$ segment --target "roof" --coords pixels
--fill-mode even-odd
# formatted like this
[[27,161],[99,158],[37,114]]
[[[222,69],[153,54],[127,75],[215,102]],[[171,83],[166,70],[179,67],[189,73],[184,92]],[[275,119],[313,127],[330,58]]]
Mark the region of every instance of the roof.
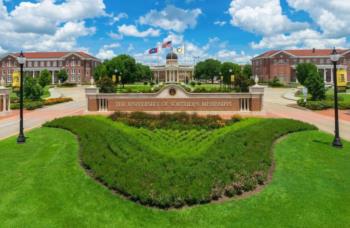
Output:
[[[332,53],[333,49],[296,49],[292,50],[276,50],[268,51],[254,58],[254,59],[263,58],[267,58],[271,57],[276,54],[280,52],[284,52],[291,55],[298,57],[327,57]],[[350,50],[346,49],[337,49],[338,54],[342,54]]]
[[[38,59],[61,58],[69,54],[76,54],[81,56],[84,58],[89,58],[96,59],[96,58],[84,52],[25,52],[24,54],[26,58],[31,59]],[[21,55],[19,54],[21,53],[15,53],[12,55],[17,56]]]

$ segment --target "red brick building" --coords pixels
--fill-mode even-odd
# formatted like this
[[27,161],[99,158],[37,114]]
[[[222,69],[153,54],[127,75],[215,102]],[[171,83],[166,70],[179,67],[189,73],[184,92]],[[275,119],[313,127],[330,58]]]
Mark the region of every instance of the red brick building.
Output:
[[[32,52],[28,53],[24,53],[26,59],[26,63],[24,67],[25,76],[39,77],[41,71],[45,69],[49,70],[51,74],[52,80],[52,84],[58,83],[57,74],[61,69],[66,70],[68,74],[68,78],[67,82],[81,84],[85,83],[89,83],[92,76],[93,70],[99,63],[100,65],[100,60],[86,53],[82,52]],[[8,54],[0,57],[0,80],[4,79],[6,84],[12,84],[12,76],[14,71],[19,71],[19,65],[17,61],[18,53]]]
[[[296,82],[296,75],[295,71],[297,64],[302,63],[314,63],[318,67],[319,71],[324,77],[325,82],[328,84],[333,84],[333,67],[332,63],[330,59],[331,49],[305,49],[303,50],[274,50],[266,52],[252,59],[252,67],[253,75],[257,75],[261,81],[268,81],[273,80],[276,76],[281,81],[285,83]],[[342,49],[337,51],[341,56],[339,63],[339,69],[345,69],[347,72],[348,81],[350,81],[350,49]]]

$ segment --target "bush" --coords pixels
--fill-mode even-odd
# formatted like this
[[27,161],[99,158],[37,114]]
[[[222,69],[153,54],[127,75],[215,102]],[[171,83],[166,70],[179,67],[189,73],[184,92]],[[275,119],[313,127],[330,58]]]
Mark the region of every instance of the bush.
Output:
[[23,90],[24,94],[24,98],[32,100],[40,100],[42,95],[43,95],[43,88],[38,84],[36,80],[31,77],[26,77],[24,81],[24,86]]
[[25,109],[30,110],[34,110],[40,108],[42,108],[44,105],[42,101],[32,101],[34,102],[29,102],[24,104],[25,108]]
[[46,86],[51,84],[51,80],[52,80],[50,72],[46,69],[42,71],[41,70],[38,80],[39,85],[44,88]]
[[66,82],[62,84],[58,87],[65,87],[72,88],[70,87],[75,87],[78,85],[75,83],[70,83]]
[[[134,128],[119,122],[114,122],[103,117],[89,117],[72,117],[55,120],[44,125],[48,127],[57,127],[69,130],[76,134],[80,142],[82,163],[89,169],[93,175],[108,186],[135,201],[143,204],[165,208],[204,203],[223,197],[225,190],[230,197],[256,188],[258,184],[265,182],[272,163],[271,149],[276,139],[288,133],[305,130],[316,130],[313,126],[293,120],[273,119],[248,119],[235,124],[212,130],[207,130],[207,125],[197,129],[175,130],[167,128],[156,129]],[[184,121],[182,125],[186,125],[188,118],[184,114],[172,116],[164,115],[159,116],[160,122],[164,119],[170,122],[177,122]],[[133,119],[153,123],[154,118],[142,113],[136,113]],[[213,120],[204,120],[210,124]]]
[[321,76],[319,72],[315,71],[311,71],[305,81],[304,84],[308,89],[308,91],[311,95],[313,100],[315,101],[324,99],[326,96],[326,91],[323,77]]
[[[305,103],[303,99],[299,99],[301,100],[298,100],[298,105],[302,107],[304,107],[311,110],[323,110],[327,109],[334,108],[334,101],[332,100],[325,100],[315,101],[309,100]],[[350,109],[350,102],[345,100],[342,100],[340,97],[338,104],[339,109],[344,110]]]
[[147,85],[148,85],[148,82],[145,82],[142,84]]
[[197,128],[214,129],[220,128],[230,123],[234,122],[238,122],[240,119],[236,116],[232,119],[233,121],[221,119],[219,116],[213,115],[205,117],[198,116],[197,114],[178,113],[170,114],[166,113],[162,113],[158,115],[149,114],[142,112],[125,113],[121,112],[116,112],[109,117],[115,121],[119,121],[134,127],[141,128],[148,128],[153,130],[162,128],[171,129],[176,129],[181,130]]
[[49,105],[53,105],[57,104],[62,103],[73,101],[73,99],[71,98],[50,98],[45,100],[44,101],[44,105],[49,106]]
[[97,82],[97,86],[99,87],[101,93],[115,93],[116,91],[114,84],[114,82],[108,77],[104,77]]
[[191,81],[190,84],[192,87],[195,87],[196,83],[195,81]]
[[268,82],[268,85],[271,87],[276,87],[274,88],[279,87],[284,87],[284,85],[280,82],[279,78],[275,77],[274,78],[272,81]]
[[65,83],[66,82],[68,78],[68,74],[66,70],[60,70],[57,75],[58,80],[62,83]]

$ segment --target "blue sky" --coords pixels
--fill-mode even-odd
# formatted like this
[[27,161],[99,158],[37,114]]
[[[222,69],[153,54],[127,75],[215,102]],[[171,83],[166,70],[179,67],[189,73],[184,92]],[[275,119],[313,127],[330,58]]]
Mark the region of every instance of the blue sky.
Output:
[[[17,51],[21,49],[34,51],[84,50],[103,59],[110,58],[118,54],[125,53],[132,55],[139,61],[150,63],[156,61],[156,57],[150,58],[145,52],[150,48],[156,47],[165,40],[172,40],[175,46],[185,46],[186,57],[182,57],[182,61],[192,61],[194,56],[217,58],[223,61],[232,61],[242,63],[247,62],[254,56],[270,49],[309,48],[330,48],[334,46],[347,49],[350,30],[350,1],[336,0],[230,0],[146,0],[52,0],[32,1],[0,0],[0,32],[2,36],[0,40],[0,53]],[[170,50],[163,50],[163,55]]]

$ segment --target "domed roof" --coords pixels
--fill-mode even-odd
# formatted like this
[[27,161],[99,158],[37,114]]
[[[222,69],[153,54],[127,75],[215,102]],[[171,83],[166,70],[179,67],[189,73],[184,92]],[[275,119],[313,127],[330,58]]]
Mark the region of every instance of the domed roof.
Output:
[[166,59],[169,60],[177,60],[178,58],[178,56],[173,52],[171,52],[167,54]]

